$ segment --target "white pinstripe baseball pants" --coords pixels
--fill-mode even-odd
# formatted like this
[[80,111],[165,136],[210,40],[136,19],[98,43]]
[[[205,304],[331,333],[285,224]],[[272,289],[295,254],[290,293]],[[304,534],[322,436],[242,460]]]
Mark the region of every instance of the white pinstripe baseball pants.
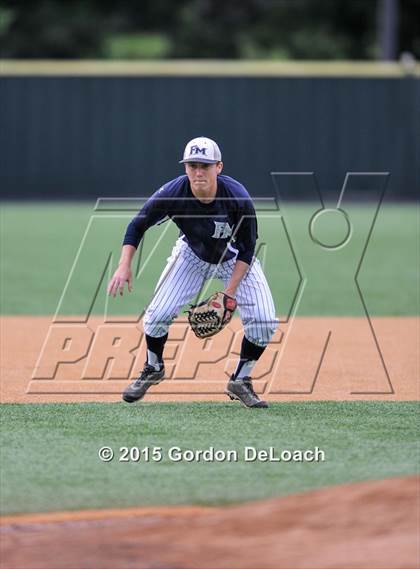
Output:
[[[180,237],[176,243],[156,287],[154,295],[145,313],[143,323],[146,334],[155,337],[160,337],[167,334],[169,326],[184,305],[194,300],[209,278],[219,278],[227,285],[236,262],[234,258],[218,265],[208,263],[197,257],[184,240]],[[250,342],[263,347],[267,345],[278,326],[273,299],[259,260],[256,258],[237,289],[236,297],[240,316],[243,324],[245,335]]]

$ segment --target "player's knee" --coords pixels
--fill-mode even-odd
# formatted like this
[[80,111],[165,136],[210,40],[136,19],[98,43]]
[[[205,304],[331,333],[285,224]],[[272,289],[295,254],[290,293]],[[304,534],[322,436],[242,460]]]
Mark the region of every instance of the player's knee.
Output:
[[168,333],[169,325],[169,324],[162,322],[156,323],[158,322],[148,322],[144,321],[143,324],[144,330],[147,335],[155,337],[160,337],[165,335]]
[[273,320],[267,323],[266,324],[266,337],[268,338],[267,343],[269,342],[274,335],[277,329],[279,324],[279,320],[277,319],[273,319]]
[[158,311],[153,309],[148,309],[145,313],[143,320],[143,326],[146,334],[153,336],[159,337],[165,335],[168,331],[169,326],[172,322],[173,318],[164,313]]
[[275,318],[269,320],[263,321],[253,321],[247,326],[245,326],[245,330],[247,338],[252,342],[259,346],[264,347],[268,344],[275,333],[277,329],[279,324],[279,320]]

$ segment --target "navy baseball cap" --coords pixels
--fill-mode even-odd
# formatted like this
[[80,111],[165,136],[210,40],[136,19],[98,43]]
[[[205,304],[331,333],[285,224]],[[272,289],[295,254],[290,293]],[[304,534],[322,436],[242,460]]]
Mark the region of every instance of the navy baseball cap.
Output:
[[197,162],[206,163],[216,163],[222,160],[221,152],[219,147],[215,141],[205,137],[197,137],[188,142],[185,148],[183,158],[179,163]]

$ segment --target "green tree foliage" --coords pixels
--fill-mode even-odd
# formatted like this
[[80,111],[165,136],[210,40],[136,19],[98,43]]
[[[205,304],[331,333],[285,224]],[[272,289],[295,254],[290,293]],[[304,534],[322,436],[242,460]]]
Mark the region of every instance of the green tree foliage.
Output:
[[420,60],[420,0],[400,0],[399,48],[400,52],[407,51],[413,53]]
[[0,26],[1,40],[1,54],[3,58],[72,58],[95,57],[100,56],[103,37],[103,31],[101,27],[101,16],[89,2],[78,1],[66,2],[56,2],[48,0],[32,1],[17,0],[12,2],[3,2],[2,14],[7,14],[7,25]]
[[214,0],[210,1],[204,0],[189,0],[178,13],[176,24],[171,31],[173,46],[172,56],[187,58],[236,58],[241,57],[241,39],[243,34],[249,31],[253,23],[261,15],[261,8],[257,0]]
[[[137,2],[132,0],[16,0],[3,0],[0,9],[0,27],[1,55],[5,58],[148,58],[160,57],[181,58],[244,58],[319,59],[370,59],[378,55],[377,40],[378,11],[382,5],[382,0],[145,0]],[[417,24],[420,19],[420,0],[398,0],[399,12],[399,29],[398,52],[410,51],[420,58],[420,32]]]
[[216,0],[209,2],[205,0],[190,0],[180,13],[177,27],[174,31],[174,55],[182,57],[196,57],[199,52],[201,57],[232,57],[319,59],[360,59],[371,57],[375,38],[375,3],[364,0],[325,0],[321,2],[314,0],[275,1],[271,0],[250,0],[227,2]]

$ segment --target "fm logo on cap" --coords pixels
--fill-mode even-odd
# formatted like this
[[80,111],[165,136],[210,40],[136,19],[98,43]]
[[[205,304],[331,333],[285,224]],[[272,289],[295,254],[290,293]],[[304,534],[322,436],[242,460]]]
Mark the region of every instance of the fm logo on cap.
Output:
[[190,155],[194,155],[201,154],[205,156],[206,156],[206,147],[200,148],[196,145],[192,145],[190,149]]

